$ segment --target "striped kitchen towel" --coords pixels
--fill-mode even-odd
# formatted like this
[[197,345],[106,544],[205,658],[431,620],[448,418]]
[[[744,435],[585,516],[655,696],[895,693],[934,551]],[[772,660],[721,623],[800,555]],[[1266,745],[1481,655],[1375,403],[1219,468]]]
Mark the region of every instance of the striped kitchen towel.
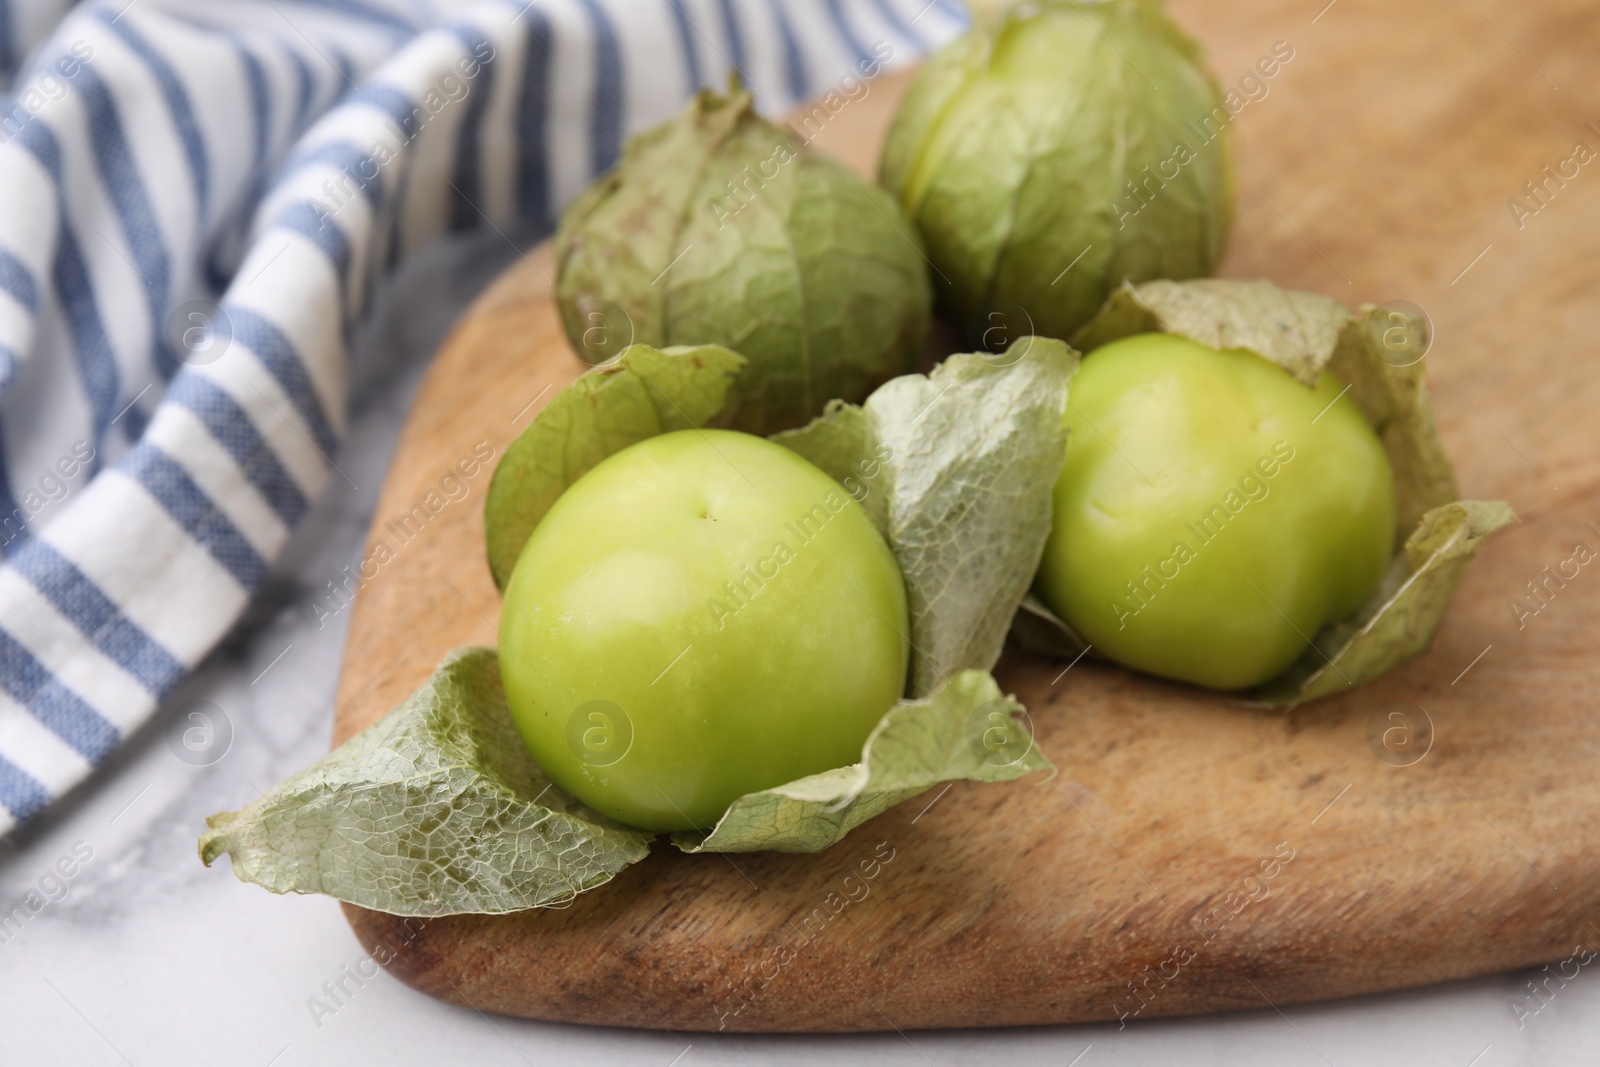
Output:
[[615,159],[626,136],[669,117],[698,86],[723,86],[736,68],[769,113],[831,90],[850,91],[862,73],[904,63],[958,31],[966,16],[953,0],[151,0],[0,0],[0,334],[0,836],[87,777],[225,635],[330,474],[346,417],[348,341],[379,286],[404,258],[444,233],[485,227],[547,233],[561,206]]

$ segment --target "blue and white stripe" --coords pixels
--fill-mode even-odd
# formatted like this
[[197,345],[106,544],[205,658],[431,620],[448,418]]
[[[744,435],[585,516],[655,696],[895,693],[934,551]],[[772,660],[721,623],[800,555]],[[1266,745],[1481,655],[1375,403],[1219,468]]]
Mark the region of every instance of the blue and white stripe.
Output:
[[[0,0],[0,607],[0,836],[88,776],[228,632],[310,504],[331,480],[348,404],[347,341],[386,275],[412,252],[448,232],[488,226],[545,234],[566,202],[615,159],[628,135],[668,118],[698,86],[724,86],[735,69],[770,113],[832,89],[886,42],[895,67],[958,32],[966,17],[953,0],[183,0]],[[213,362],[185,361],[166,324],[176,308],[198,299],[220,303],[232,340]]]

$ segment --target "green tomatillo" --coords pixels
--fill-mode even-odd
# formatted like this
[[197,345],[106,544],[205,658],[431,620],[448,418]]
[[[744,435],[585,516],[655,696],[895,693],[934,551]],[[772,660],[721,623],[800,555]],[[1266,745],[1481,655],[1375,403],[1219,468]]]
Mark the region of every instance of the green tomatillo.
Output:
[[926,265],[915,232],[890,194],[809,145],[806,131],[769,122],[756,112],[749,92],[700,92],[679,116],[630,140],[617,164],[565,208],[555,240],[557,301],[568,337],[580,357],[599,364],[634,343],[656,346],[719,344],[745,356],[735,428],[762,434],[803,425],[835,397],[857,403],[885,381],[913,370],[922,352],[932,300]]
[[796,453],[762,438],[726,430],[680,430],[645,439],[604,459],[563,492],[527,540],[505,593],[501,624],[500,668],[512,718],[538,764],[556,784],[601,813],[638,828],[659,831],[709,828],[739,796],[858,761],[868,733],[904,693],[909,653],[906,592],[899,566],[865,510],[842,486]]
[[1320,628],[1357,610],[1375,590],[1391,560],[1395,533],[1395,485],[1383,444],[1338,381],[1325,372],[1314,390],[1251,351],[1214,349],[1172,334],[1139,334],[1105,345],[1086,356],[1072,386],[1065,422],[1071,436],[1054,495],[1053,526],[1036,583],[1045,604],[1103,656],[1139,670],[1216,689],[1243,689],[1274,678],[1300,656]]
[[1232,114],[1196,43],[1165,15],[1158,0],[1039,0],[1004,6],[929,58],[900,105],[885,143],[879,176],[920,230],[937,273],[935,289],[943,314],[973,343],[996,351],[1024,333],[1066,338],[1097,311],[1114,285],[1123,281],[1207,275],[1221,254],[1233,215],[1233,173],[1227,137]]

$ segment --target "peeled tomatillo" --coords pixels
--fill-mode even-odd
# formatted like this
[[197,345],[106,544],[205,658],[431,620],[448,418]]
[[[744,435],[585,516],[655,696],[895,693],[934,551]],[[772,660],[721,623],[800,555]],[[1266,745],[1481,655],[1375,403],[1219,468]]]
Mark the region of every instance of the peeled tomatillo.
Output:
[[567,488],[529,537],[506,589],[501,621],[500,666],[511,714],[535,760],[557,785],[601,813],[644,830],[709,829],[737,797],[858,761],[865,738],[904,692],[909,650],[906,596],[900,568],[864,508],[828,475],[793,452],[760,437],[720,430],[685,430],[643,440],[607,458]]
[[1382,444],[1337,380],[1325,373],[1313,390],[1276,365],[1248,350],[1215,350],[1176,335],[1146,334],[1122,339],[1089,353],[1073,381],[1066,419],[1070,441],[1054,493],[1053,526],[1037,579],[1038,592],[1051,609],[1105,657],[1145,672],[1218,689],[1248,688],[1277,676],[1301,654],[1320,627],[1350,614],[1375,590],[1392,556],[1395,519],[1394,479]]

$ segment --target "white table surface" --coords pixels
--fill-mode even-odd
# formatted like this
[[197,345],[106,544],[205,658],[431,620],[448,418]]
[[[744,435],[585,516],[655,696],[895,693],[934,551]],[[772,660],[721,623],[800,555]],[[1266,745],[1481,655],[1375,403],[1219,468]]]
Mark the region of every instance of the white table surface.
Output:
[[[759,1037],[608,1030],[489,1017],[434,1001],[381,974],[355,990],[333,1014],[314,1013],[307,1002],[365,957],[332,899],[276,896],[236,881],[225,866],[202,869],[194,846],[207,814],[242,804],[325,752],[348,612],[319,623],[312,606],[326,583],[357,559],[400,424],[428,359],[461,307],[516,254],[493,234],[440,248],[409,267],[388,293],[358,343],[351,430],[337,462],[355,487],[336,477],[238,629],[141,733],[77,793],[0,846],[0,917],[17,906],[64,855],[93,853],[64,887],[46,882],[56,897],[8,940],[0,929],[0,1064],[163,1067],[224,1063],[253,1067],[356,1063],[505,1065],[574,1063],[688,1067],[716,1064],[1048,1064],[1065,1067],[1141,1064],[1497,1067],[1600,1062],[1600,966],[1585,967],[1536,1014],[1518,1020],[1511,1004],[1530,1004],[1526,972],[1313,1006],[1131,1024],[850,1036]],[[195,701],[210,701],[231,726],[232,740],[205,753],[206,766],[181,760],[168,736],[182,731]]]

